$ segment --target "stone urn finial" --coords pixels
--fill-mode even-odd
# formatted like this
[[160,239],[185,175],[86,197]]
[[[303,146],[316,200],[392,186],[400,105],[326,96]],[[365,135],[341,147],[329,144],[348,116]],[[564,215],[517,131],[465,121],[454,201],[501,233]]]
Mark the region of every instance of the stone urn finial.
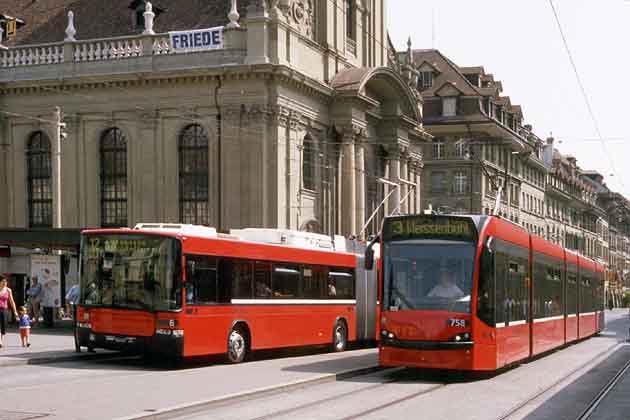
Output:
[[145,30],[143,32],[144,35],[151,35],[155,34],[154,30],[153,29],[153,25],[155,14],[152,10],[152,4],[149,2],[147,2],[145,8],[145,12],[143,13]]
[[66,37],[64,41],[71,42],[76,41],[75,34],[76,34],[76,30],[74,24],[74,13],[71,11],[69,11],[67,17],[68,15],[68,23],[67,27],[65,31],[66,35]]
[[230,21],[227,26],[227,28],[239,28],[240,26],[238,22],[240,16],[237,9],[237,0],[231,0],[231,9],[229,13],[228,12],[228,17]]

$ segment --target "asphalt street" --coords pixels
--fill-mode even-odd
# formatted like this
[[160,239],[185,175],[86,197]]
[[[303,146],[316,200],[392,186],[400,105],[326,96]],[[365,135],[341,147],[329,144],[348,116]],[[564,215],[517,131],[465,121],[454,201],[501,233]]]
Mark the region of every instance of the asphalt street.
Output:
[[0,386],[5,391],[0,412],[1,420],[52,419],[129,419],[133,418],[232,419],[294,418],[305,419],[368,419],[421,417],[425,419],[509,419],[568,418],[587,405],[598,391],[598,384],[605,383],[617,360],[626,357],[629,320],[627,310],[608,314],[608,328],[603,334],[501,373],[487,377],[404,369],[383,370],[354,376],[338,375],[344,372],[376,366],[376,349],[366,349],[337,354],[310,351],[303,353],[263,354],[254,361],[239,365],[228,365],[212,360],[179,368],[149,364],[136,358],[109,358],[102,360],[85,360],[39,365],[6,366],[1,368]]

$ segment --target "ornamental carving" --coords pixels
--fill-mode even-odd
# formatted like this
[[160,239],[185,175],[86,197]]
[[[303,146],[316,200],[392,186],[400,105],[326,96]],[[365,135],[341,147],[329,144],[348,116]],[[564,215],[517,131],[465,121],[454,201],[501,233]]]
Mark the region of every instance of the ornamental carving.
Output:
[[314,38],[314,0],[293,0],[290,7],[290,18],[293,25],[304,35],[310,38]]

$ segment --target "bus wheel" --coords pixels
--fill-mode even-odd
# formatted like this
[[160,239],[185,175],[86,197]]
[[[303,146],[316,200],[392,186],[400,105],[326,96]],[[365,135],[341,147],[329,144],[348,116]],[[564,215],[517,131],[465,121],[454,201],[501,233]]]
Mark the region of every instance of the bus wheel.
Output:
[[230,333],[228,339],[228,343],[227,356],[230,363],[241,363],[245,358],[247,351],[246,339],[244,334],[241,329],[237,328],[233,328]]
[[342,320],[338,320],[335,325],[333,335],[333,351],[337,352],[341,352],[346,350],[348,338],[348,334],[346,325]]

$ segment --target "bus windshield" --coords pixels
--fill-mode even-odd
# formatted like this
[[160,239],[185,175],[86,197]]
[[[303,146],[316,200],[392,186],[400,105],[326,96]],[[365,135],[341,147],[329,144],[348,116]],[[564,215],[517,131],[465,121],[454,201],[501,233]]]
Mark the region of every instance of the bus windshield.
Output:
[[474,243],[454,241],[420,240],[386,242],[383,257],[383,282],[384,310],[390,311],[409,310],[443,310],[470,314],[470,307],[473,278],[473,265],[475,249]]
[[115,308],[140,309],[152,311],[167,310],[175,310],[181,308],[181,293],[180,244],[176,239],[150,235],[111,234],[97,235],[84,235],[81,246],[81,265],[80,304]]

